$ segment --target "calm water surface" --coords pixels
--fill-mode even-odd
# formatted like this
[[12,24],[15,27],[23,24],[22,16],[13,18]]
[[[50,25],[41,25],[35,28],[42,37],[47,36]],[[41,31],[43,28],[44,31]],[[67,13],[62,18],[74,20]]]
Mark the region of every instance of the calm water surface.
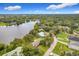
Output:
[[0,43],[8,44],[16,38],[21,39],[22,38],[32,30],[34,29],[34,25],[36,24],[36,20],[35,22],[33,21],[30,22],[21,24],[17,26],[18,25],[6,26],[0,26]]

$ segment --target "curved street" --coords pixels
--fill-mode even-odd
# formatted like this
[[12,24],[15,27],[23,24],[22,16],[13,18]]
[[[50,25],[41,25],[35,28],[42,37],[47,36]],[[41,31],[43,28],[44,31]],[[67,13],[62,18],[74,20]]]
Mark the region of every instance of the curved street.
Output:
[[44,55],[45,56],[49,56],[50,54],[54,49],[58,41],[55,35],[53,34],[52,33],[52,38],[54,38],[54,40],[51,44],[49,49],[48,49]]

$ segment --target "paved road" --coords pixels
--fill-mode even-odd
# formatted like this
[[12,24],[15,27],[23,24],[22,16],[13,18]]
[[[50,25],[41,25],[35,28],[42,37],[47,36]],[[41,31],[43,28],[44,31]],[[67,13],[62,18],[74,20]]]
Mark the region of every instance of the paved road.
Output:
[[54,40],[51,44],[50,48],[48,49],[44,55],[45,56],[49,56],[49,55],[54,49],[58,41],[55,35],[53,33],[52,36],[54,39]]

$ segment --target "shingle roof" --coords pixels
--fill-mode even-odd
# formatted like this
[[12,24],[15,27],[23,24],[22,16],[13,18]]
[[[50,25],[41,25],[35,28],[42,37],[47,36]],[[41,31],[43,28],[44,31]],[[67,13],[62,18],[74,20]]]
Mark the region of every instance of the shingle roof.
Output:
[[79,41],[79,37],[73,36],[69,36],[68,38],[70,39],[68,40]]

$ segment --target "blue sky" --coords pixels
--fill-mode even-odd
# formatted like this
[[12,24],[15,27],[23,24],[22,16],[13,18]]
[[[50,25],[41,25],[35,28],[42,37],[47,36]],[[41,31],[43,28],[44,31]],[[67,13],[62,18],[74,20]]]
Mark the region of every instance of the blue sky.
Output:
[[0,3],[0,14],[79,14],[79,4],[77,3]]

